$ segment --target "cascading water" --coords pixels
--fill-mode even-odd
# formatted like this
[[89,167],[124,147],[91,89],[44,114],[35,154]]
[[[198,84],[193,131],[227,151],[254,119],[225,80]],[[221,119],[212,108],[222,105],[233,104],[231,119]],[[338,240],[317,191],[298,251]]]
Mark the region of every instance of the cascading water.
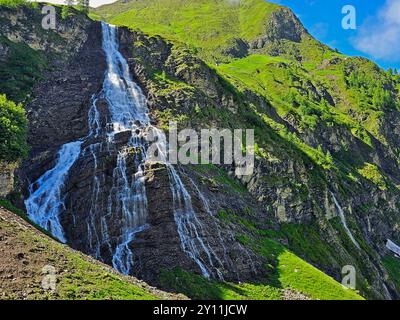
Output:
[[117,39],[117,28],[106,24],[102,22],[103,36],[103,49],[106,55],[107,65],[107,70],[103,87],[104,95],[108,103],[108,108],[112,118],[112,130],[111,134],[127,130],[133,130],[137,128],[139,121],[146,126],[149,122],[149,118],[147,113],[146,100],[140,88],[132,81],[129,70],[129,67],[125,59],[119,51],[119,47]]
[[[179,235],[182,249],[187,255],[195,261],[204,276],[208,278],[214,275],[223,281],[223,274],[219,269],[224,267],[221,261],[206,241],[203,240],[201,236],[203,229],[202,225],[197,217],[192,205],[191,197],[174,167],[166,159],[167,142],[164,133],[160,130],[153,127],[152,132],[155,138],[157,152],[157,159],[165,164],[167,168],[170,183],[170,187],[173,198],[174,219],[177,226],[177,230]],[[205,201],[202,205],[209,205]],[[220,245],[223,245],[222,240]]]
[[[229,257],[227,249],[224,243],[224,238],[222,235],[221,229],[214,219],[212,219],[215,230],[217,232],[219,243],[223,250],[224,257],[224,261],[228,263],[229,265],[233,266],[234,264],[230,257]],[[209,202],[201,191],[197,185],[193,180],[193,179],[188,176],[187,177],[196,191],[202,203],[204,209],[209,215],[213,217],[213,214],[211,210]],[[251,266],[252,271],[256,274],[256,269],[253,260],[250,255],[248,251],[238,242],[237,244],[243,254],[247,256],[247,259]],[[229,238],[226,240],[234,242],[235,238],[234,234],[231,231],[227,231]],[[223,262],[219,259],[217,255],[211,250],[212,253],[215,257],[220,266],[223,266]],[[223,281],[223,275],[218,272],[218,277]],[[237,272],[236,273],[239,281],[239,276]]]
[[347,234],[355,246],[359,249],[360,249],[360,245],[358,243],[355,239],[350,229],[348,228],[344,212],[338,201],[333,193],[331,193],[336,207],[338,211],[342,224]]
[[[113,258],[113,266],[123,272],[128,272],[130,268],[131,253],[128,244],[137,233],[143,230],[147,207],[147,199],[145,195],[143,172],[143,164],[147,157],[145,145],[142,134],[144,125],[147,131],[152,131],[156,138],[158,150],[167,167],[170,179],[171,191],[173,195],[174,215],[182,248],[198,265],[204,276],[209,277],[216,269],[213,264],[213,256],[209,247],[202,239],[198,231],[200,224],[193,209],[190,196],[173,166],[168,163],[165,156],[167,145],[165,135],[159,130],[151,126],[147,112],[146,100],[140,88],[131,80],[128,64],[118,49],[116,28],[103,23],[103,48],[106,53],[108,65],[108,70],[103,90],[109,105],[109,110],[112,116],[114,134],[120,131],[128,129],[132,130],[131,146],[139,150],[141,161],[130,191],[129,184],[123,173],[125,170],[125,154],[120,154],[115,176],[119,176],[123,186],[122,193],[124,212],[129,213],[129,208],[125,207],[135,193],[133,204],[139,212],[138,220],[128,224],[124,233],[123,242],[119,245]],[[132,189],[136,190],[133,195]]]
[[70,169],[78,158],[80,154],[81,150],[82,141],[77,141],[63,145],[58,154],[58,159],[54,168],[48,171],[30,186],[31,193],[29,198],[25,201],[28,217],[34,222],[45,229],[51,232],[51,234],[64,243],[67,242],[59,218],[60,212],[65,209],[63,188]]
[[[110,191],[107,214],[111,215],[115,212],[120,213],[121,224],[120,239],[115,249],[112,259],[112,264],[116,269],[125,274],[129,273],[133,264],[132,253],[129,244],[133,241],[136,234],[143,231],[147,228],[146,222],[147,214],[147,199],[144,178],[144,169],[146,142],[143,136],[145,129],[149,122],[146,105],[146,101],[140,89],[131,79],[127,62],[119,51],[117,37],[117,28],[103,23],[103,49],[105,53],[107,62],[107,69],[102,94],[107,102],[109,112],[111,116],[111,124],[108,131],[108,143],[113,145],[116,134],[130,130],[131,138],[128,144],[119,151],[117,158],[117,164],[113,172],[113,185]],[[130,174],[126,163],[132,157],[135,174]]]
[[[66,144],[61,148],[56,166],[47,172],[30,186],[31,196],[25,201],[29,217],[64,242],[68,240],[64,233],[59,217],[62,210],[68,211],[64,204],[66,195],[63,187],[70,170],[80,156],[93,160],[93,177],[90,210],[86,222],[88,250],[91,255],[103,261],[104,247],[111,256],[111,263],[119,271],[126,274],[131,272],[133,265],[133,253],[130,246],[136,235],[150,227],[147,223],[147,200],[144,177],[144,165],[148,157],[149,145],[145,136],[152,132],[157,139],[156,146],[168,170],[173,201],[174,216],[183,251],[198,265],[204,276],[209,277],[215,275],[222,279],[222,272],[217,268],[223,268],[222,264],[207,242],[202,239],[202,226],[193,209],[190,196],[174,167],[168,163],[166,155],[167,145],[166,138],[163,132],[151,126],[145,97],[139,87],[131,80],[128,63],[119,51],[117,28],[102,22],[103,40],[103,50],[106,56],[107,66],[102,91],[97,95],[93,96],[88,114],[89,135],[79,141]],[[109,193],[106,207],[98,203],[105,177],[97,174],[99,164],[98,153],[118,154],[112,177],[112,186]],[[99,99],[106,100],[111,120],[104,129],[101,124],[100,117],[96,104]],[[116,142],[118,135],[128,133],[131,137],[128,143],[122,147]],[[113,235],[109,234],[109,227],[111,222],[119,226],[113,229]],[[82,143],[86,147],[81,151]]]
[[172,195],[173,195],[174,217],[178,229],[178,233],[180,237],[181,245],[182,249],[194,260],[201,270],[203,275],[208,278],[211,276],[212,272],[207,265],[207,264],[221,276],[219,270],[214,267],[213,258],[215,258],[215,254],[213,254],[211,249],[202,239],[199,234],[199,229],[201,229],[201,224],[197,218],[192,206],[191,198],[176,171],[172,166],[168,166],[168,170]]

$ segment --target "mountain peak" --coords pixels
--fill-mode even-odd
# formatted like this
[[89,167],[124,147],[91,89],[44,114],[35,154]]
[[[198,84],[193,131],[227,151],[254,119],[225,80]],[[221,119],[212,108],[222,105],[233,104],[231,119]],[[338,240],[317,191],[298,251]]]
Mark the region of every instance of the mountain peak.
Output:
[[301,42],[303,38],[310,35],[299,20],[289,8],[261,0],[218,1],[212,0],[202,0],[198,1],[188,0],[140,0],[127,2],[123,1],[97,8],[94,12],[113,24],[128,26],[135,29],[140,29],[147,33],[161,36],[170,40],[185,43],[200,51],[203,58],[219,62],[227,59],[244,57],[250,53],[252,49],[263,49],[270,44],[282,41]]

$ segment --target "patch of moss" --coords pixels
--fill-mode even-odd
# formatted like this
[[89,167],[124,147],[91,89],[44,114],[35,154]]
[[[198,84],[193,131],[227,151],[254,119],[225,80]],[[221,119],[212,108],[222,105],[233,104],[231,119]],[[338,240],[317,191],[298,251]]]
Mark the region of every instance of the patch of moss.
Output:
[[382,262],[385,268],[389,274],[390,279],[396,286],[399,291],[400,289],[400,258],[394,256],[394,255],[390,254],[385,256],[382,260]]
[[358,169],[358,173],[362,176],[368,180],[369,180],[374,184],[378,186],[380,190],[386,190],[388,187],[386,180],[386,179],[377,166],[377,165],[369,163],[364,163],[366,164],[362,167]]
[[9,49],[8,57],[5,63],[2,63],[2,67],[0,70],[0,93],[6,94],[8,98],[14,101],[19,102],[25,101],[29,97],[34,84],[41,79],[43,70],[46,66],[46,60],[41,52],[33,50],[27,44],[13,42],[2,36],[0,36],[0,43]]
[[194,299],[205,300],[211,299],[212,300],[282,300],[282,294],[280,288],[260,283],[244,283],[238,284],[226,282],[220,282],[209,280],[199,275],[187,272],[179,268],[176,268],[172,270],[164,270],[160,276],[160,281],[163,287],[168,288],[173,291],[182,293]]

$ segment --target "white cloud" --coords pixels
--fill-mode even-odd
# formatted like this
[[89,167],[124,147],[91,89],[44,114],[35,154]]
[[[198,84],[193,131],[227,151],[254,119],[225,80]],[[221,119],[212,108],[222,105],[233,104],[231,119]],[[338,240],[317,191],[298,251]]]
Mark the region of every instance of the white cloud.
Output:
[[359,29],[359,33],[353,40],[353,44],[358,50],[367,54],[374,58],[394,62],[400,61],[400,52],[399,48],[400,40],[400,0],[386,0],[385,5],[381,8],[377,14],[377,16],[367,19]]

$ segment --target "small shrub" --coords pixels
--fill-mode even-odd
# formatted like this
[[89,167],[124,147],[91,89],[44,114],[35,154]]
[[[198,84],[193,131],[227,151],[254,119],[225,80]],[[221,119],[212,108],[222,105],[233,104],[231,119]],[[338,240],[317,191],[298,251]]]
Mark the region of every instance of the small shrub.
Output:
[[7,100],[6,95],[0,95],[0,161],[12,162],[27,155],[28,148],[26,140],[27,132],[27,121],[24,109],[21,104],[15,104],[14,102]]

